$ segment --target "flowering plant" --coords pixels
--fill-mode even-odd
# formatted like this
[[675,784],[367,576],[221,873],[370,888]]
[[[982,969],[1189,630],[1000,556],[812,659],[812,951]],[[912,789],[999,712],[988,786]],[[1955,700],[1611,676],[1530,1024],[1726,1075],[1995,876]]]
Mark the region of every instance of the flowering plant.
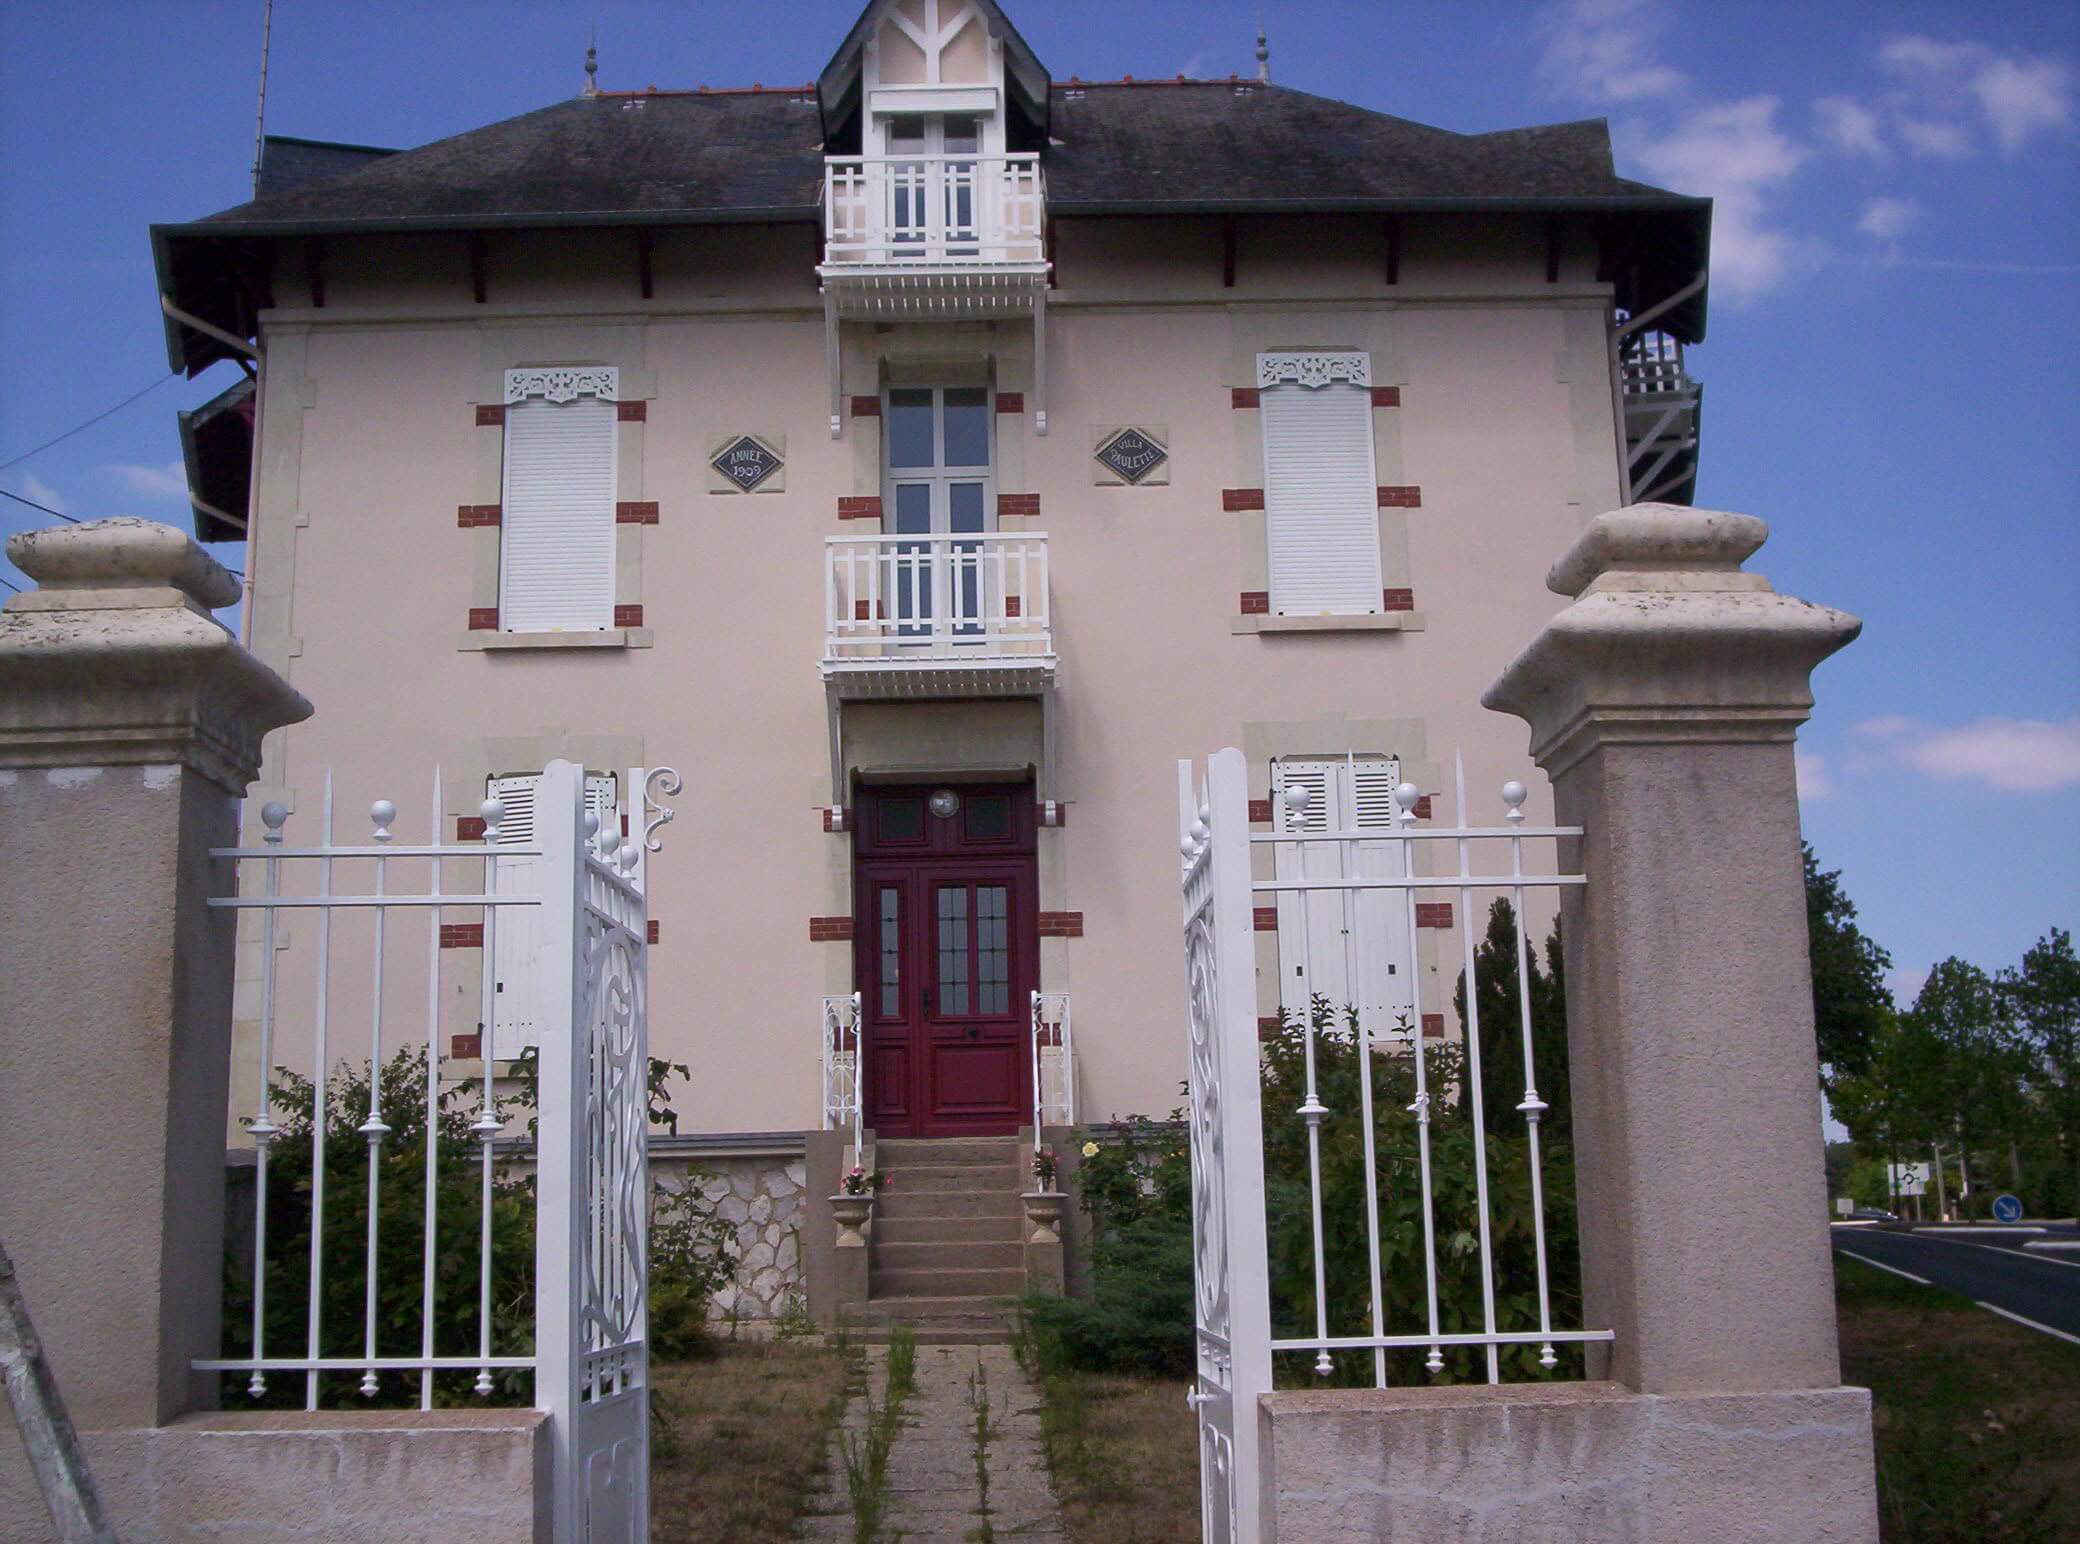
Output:
[[1040,1186],[1046,1190],[1052,1190],[1056,1183],[1058,1168],[1058,1161],[1055,1154],[1049,1149],[1041,1147],[1036,1149],[1031,1162],[1031,1169]]
[[1087,1140],[1083,1145],[1081,1150],[1083,1158],[1096,1158],[1100,1151],[1100,1145],[1094,1140]]
[[878,1170],[868,1171],[856,1164],[843,1176],[842,1185],[844,1194],[851,1196],[870,1195],[892,1184],[892,1177]]

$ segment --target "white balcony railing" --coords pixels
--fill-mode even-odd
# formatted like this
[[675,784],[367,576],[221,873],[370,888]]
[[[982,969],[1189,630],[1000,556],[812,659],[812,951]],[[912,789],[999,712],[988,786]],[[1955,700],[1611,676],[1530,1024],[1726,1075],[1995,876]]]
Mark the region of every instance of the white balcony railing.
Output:
[[966,535],[888,535],[827,538],[825,566],[826,666],[869,662],[935,664],[1026,658],[1038,663],[1051,658],[1047,536],[1042,533]]
[[1044,263],[1044,192],[1037,153],[995,155],[947,155],[904,157],[827,157],[824,211],[825,265],[857,265],[912,270],[961,270]]

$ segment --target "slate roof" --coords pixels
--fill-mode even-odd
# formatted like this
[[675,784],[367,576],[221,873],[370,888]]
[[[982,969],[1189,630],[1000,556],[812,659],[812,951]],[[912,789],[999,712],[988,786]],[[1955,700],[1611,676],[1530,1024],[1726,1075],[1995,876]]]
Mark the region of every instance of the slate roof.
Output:
[[[1050,212],[1059,215],[1431,210],[1586,211],[1599,216],[1608,265],[1624,273],[1636,306],[1673,292],[1705,266],[1710,204],[1616,176],[1603,119],[1465,136],[1280,86],[1243,82],[1072,84],[1053,87],[1045,162]],[[398,154],[341,154],[344,174],[297,182],[273,178],[261,198],[193,223],[153,227],[162,288],[183,308],[236,332],[244,322],[225,254],[226,242],[356,232],[818,220],[824,133],[814,87],[791,90],[586,95]],[[176,362],[197,370],[224,352],[189,329],[169,329]],[[1694,342],[1704,327],[1702,294],[1669,319],[1670,328]]]

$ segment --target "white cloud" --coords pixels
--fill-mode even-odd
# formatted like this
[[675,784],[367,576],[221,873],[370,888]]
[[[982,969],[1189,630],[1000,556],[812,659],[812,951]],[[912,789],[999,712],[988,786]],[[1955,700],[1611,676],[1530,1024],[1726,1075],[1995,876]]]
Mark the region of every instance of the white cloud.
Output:
[[1954,123],[1902,116],[1895,123],[1900,137],[1915,154],[1923,157],[1946,160],[1960,160],[1970,153],[1971,143],[1965,130]]
[[189,492],[185,468],[181,461],[172,461],[160,466],[129,464],[113,464],[102,467],[101,471],[119,481],[132,493],[149,498],[186,500]]
[[1794,757],[1798,797],[1803,802],[1824,799],[1833,795],[1835,788],[1830,778],[1824,757],[1820,753],[1795,748]]
[[1771,95],[1703,107],[1687,115],[1671,133],[1643,144],[1638,155],[1651,174],[1679,191],[1710,195],[1714,200],[1712,242],[1713,278],[1737,299],[1751,297],[1776,285],[1792,270],[1805,244],[1769,223],[1768,194],[1796,171],[1808,154],[1778,126],[1779,100]]
[[1684,73],[1656,58],[1655,42],[1667,23],[1667,15],[1649,0],[1563,0],[1540,11],[1534,27],[1546,46],[1536,72],[1549,89],[1557,94],[1604,104],[1636,102],[1669,95],[1686,85]]
[[1833,96],[1816,100],[1814,107],[1816,132],[1823,141],[1839,152],[1882,160],[1889,158],[1891,152],[1884,135],[1878,114],[1851,98],[1844,96]]
[[1987,716],[1957,727],[1926,726],[1910,719],[1890,716],[1857,725],[1856,733],[1885,742],[1896,759],[1934,778],[1982,783],[1995,791],[2028,793],[2053,792],[2080,786],[2080,716],[2058,721]]
[[32,472],[23,472],[16,492],[36,503],[68,515],[71,511],[69,503],[63,495],[40,479]]
[[1922,208],[1915,200],[1892,197],[1878,197],[1867,203],[1858,222],[1857,230],[1885,243],[1897,243],[1921,218]]
[[2039,134],[2071,125],[2074,115],[2074,72],[2063,59],[2002,51],[1974,41],[1949,42],[1913,34],[1891,37],[1879,48],[1878,65],[1904,87],[1892,96],[1902,139],[1920,154],[1955,160],[1969,149],[1969,135],[1963,121],[1977,114],[2004,153],[2013,155]]

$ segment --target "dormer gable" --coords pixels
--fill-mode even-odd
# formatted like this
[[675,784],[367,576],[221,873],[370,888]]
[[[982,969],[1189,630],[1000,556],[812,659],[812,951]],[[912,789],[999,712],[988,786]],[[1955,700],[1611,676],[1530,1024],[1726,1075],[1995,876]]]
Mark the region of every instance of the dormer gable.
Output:
[[828,153],[876,153],[881,147],[881,130],[892,116],[952,115],[976,121],[984,153],[1040,148],[1048,131],[1049,74],[994,0],[872,0],[818,79],[817,91]]

